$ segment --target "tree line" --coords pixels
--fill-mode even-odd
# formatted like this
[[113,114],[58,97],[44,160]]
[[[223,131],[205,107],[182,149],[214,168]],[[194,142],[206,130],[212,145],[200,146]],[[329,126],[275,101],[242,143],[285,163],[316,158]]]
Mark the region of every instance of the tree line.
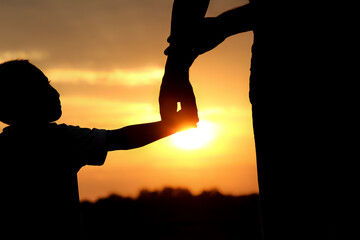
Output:
[[173,188],[167,187],[160,190],[153,191],[145,190],[141,190],[137,198],[131,198],[113,194],[105,198],[100,199],[95,202],[83,201],[81,204],[84,236],[86,240],[99,239],[235,239],[256,240],[260,239],[260,220],[259,213],[258,194],[242,196],[225,195],[216,190],[203,191],[200,195],[193,195],[189,190],[182,188]]

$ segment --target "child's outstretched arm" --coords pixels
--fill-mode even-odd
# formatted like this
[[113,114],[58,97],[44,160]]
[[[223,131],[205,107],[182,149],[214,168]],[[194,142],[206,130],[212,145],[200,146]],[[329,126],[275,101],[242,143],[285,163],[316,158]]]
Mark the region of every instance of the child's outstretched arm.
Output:
[[120,129],[112,130],[107,130],[107,141],[108,151],[121,150],[127,150],[142,147],[156,141],[180,131],[188,129],[194,126],[195,123],[189,123],[181,111],[177,113],[178,116],[176,122],[167,122],[161,121],[149,123],[134,125],[127,126]]

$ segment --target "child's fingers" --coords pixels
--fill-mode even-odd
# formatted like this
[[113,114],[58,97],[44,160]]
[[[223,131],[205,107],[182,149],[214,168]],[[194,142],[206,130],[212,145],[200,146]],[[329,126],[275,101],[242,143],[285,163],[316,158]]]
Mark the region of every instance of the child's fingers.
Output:
[[187,101],[181,102],[181,113],[182,121],[185,122],[192,127],[197,127],[197,123],[199,122],[198,111],[195,100],[189,100]]
[[193,128],[197,128],[197,122],[199,121],[194,121],[194,117],[193,116],[189,116],[189,114],[183,110],[180,110],[177,114],[177,124],[179,127],[179,128],[181,131]]
[[184,101],[186,102],[181,102],[182,109],[183,113],[187,118],[190,121],[194,122],[195,124],[199,122],[198,114],[198,110],[195,101]]

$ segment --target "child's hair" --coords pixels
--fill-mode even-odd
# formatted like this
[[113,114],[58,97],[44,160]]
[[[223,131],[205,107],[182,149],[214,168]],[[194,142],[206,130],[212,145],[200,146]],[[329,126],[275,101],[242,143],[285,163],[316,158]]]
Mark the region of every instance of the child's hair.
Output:
[[39,87],[42,83],[45,77],[41,71],[27,60],[13,60],[0,64],[0,121],[1,121],[7,124],[13,124],[18,122],[32,114],[30,107],[32,105],[27,103],[36,99],[40,91]]

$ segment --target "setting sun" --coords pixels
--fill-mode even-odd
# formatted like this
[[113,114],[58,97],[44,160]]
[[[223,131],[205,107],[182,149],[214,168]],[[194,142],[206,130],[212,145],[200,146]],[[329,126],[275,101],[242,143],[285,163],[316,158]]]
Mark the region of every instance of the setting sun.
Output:
[[202,120],[198,123],[198,127],[174,134],[172,137],[172,141],[174,145],[182,149],[191,150],[203,147],[213,140],[215,136],[215,129],[214,124],[211,123],[207,121]]

